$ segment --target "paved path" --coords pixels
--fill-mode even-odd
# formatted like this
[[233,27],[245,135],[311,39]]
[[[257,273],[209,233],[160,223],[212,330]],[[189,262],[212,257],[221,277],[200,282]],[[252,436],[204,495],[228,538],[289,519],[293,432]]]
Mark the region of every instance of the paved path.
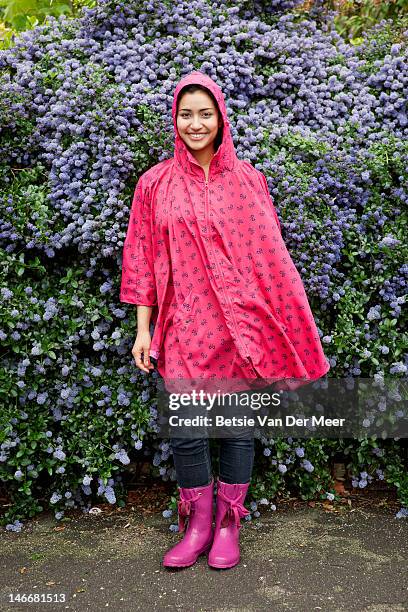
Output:
[[[168,531],[168,522],[158,512],[146,517],[129,509],[109,515],[76,515],[70,523],[56,524],[51,514],[43,514],[19,533],[0,532],[0,611],[23,610],[63,610],[99,612],[106,609],[128,612],[139,610],[174,610],[224,612],[242,612],[263,610],[309,612],[316,610],[339,612],[365,611],[369,612],[402,611],[408,609],[408,521],[395,519],[389,509],[369,507],[346,509],[337,514],[306,506],[272,513],[268,512],[252,523],[244,523],[241,532],[241,563],[231,570],[215,570],[208,567],[204,556],[192,567],[180,570],[166,570],[160,564],[162,553],[181,537]],[[50,593],[56,599],[60,593],[65,594],[65,603],[9,604],[9,594]]]

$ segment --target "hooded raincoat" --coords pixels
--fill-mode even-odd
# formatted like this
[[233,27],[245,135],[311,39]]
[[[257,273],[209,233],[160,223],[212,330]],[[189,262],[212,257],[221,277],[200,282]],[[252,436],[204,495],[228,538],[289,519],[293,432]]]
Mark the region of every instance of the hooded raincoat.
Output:
[[[282,238],[280,224],[263,174],[246,161],[237,159],[221,88],[210,78],[197,70],[180,80],[175,89],[172,110],[175,139],[174,157],[157,164],[141,175],[135,189],[123,251],[120,302],[152,306],[153,335],[149,355],[157,359],[157,369],[164,379],[226,380],[263,378],[269,382],[295,379],[308,382],[322,377],[330,368],[323,351],[316,326],[301,279]],[[204,85],[215,95],[223,120],[222,142],[211,161],[208,178],[179,135],[176,123],[176,101],[181,88],[191,83]]]

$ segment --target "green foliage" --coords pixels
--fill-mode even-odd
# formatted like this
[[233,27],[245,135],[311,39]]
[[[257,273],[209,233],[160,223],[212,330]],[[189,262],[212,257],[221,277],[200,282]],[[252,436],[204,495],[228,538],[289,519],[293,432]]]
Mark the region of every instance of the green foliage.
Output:
[[63,0],[0,0],[0,7],[2,10],[2,18],[5,23],[10,26],[16,31],[23,31],[31,28],[43,23],[47,16],[51,16],[58,17],[63,14],[71,14],[72,10],[70,3]]
[[[406,467],[406,458],[399,443],[391,439],[380,442],[375,436],[370,438],[329,440],[317,439],[297,440],[294,445],[288,443],[287,439],[277,438],[270,445],[271,453],[270,457],[261,456],[263,448],[259,446],[257,454],[258,459],[255,466],[249,492],[256,501],[262,498],[278,499],[298,495],[304,500],[326,499],[326,493],[334,490],[333,464],[341,457],[345,458],[346,475],[353,481],[361,481],[362,470],[367,473],[368,483],[383,479],[385,483],[396,487],[398,498],[403,507],[408,507],[408,473]],[[293,451],[293,445],[303,447],[305,455],[314,467],[313,471],[309,472],[302,466],[302,458],[297,457]],[[287,471],[283,476],[278,469],[279,463],[287,465]],[[272,466],[271,459],[279,462]],[[285,459],[290,459],[291,463],[287,464]],[[382,472],[383,478],[378,477]]]
[[[250,492],[255,499],[265,498],[287,497],[294,494],[299,496],[304,500],[310,500],[315,499],[331,489],[333,484],[329,460],[336,451],[338,444],[338,440],[324,440],[320,439],[298,440],[293,443],[286,438],[277,437],[265,446],[271,450],[271,454],[268,458],[262,455],[262,448],[258,448],[257,456],[259,459],[256,464],[251,482]],[[303,457],[298,457],[294,451],[295,447],[301,447],[304,451],[304,455],[314,468],[311,472],[307,471],[303,465]],[[278,469],[279,464],[286,465],[287,471],[283,475]]]
[[[348,460],[346,466],[351,476],[358,477],[363,465],[366,472],[376,480],[376,470],[381,470],[384,474],[384,481],[388,484],[396,487],[398,499],[403,507],[408,507],[408,473],[406,465],[407,453],[407,446],[403,446],[397,442],[391,439],[386,440],[381,442],[381,449],[378,449],[379,444],[375,437],[371,437],[358,441],[342,441],[339,450],[341,449]],[[374,453],[375,448],[379,454]]]
[[[76,491],[81,485],[84,474],[97,475],[106,481],[124,467],[115,457],[113,443],[131,447],[136,437],[142,440],[149,430],[150,406],[153,400],[141,401],[142,387],[134,382],[130,374],[134,370],[130,366],[128,377],[118,372],[121,361],[115,350],[121,341],[122,333],[132,337],[136,326],[134,317],[119,330],[105,302],[101,302],[99,288],[104,278],[89,278],[77,263],[72,267],[55,266],[54,276],[50,277],[39,258],[29,259],[21,252],[18,258],[1,251],[0,287],[12,284],[14,293],[12,300],[0,302],[0,317],[4,331],[9,334],[18,329],[17,324],[27,323],[28,331],[19,328],[20,337],[15,340],[9,335],[1,350],[4,364],[9,359],[9,367],[0,368],[0,445],[11,436],[11,431],[18,422],[18,435],[20,442],[15,453],[12,448],[6,464],[0,462],[0,480],[6,483],[16,483],[15,472],[20,469],[23,474],[18,487],[11,488],[14,504],[0,520],[0,525],[25,516],[33,516],[44,507],[48,506],[50,495],[55,491]],[[19,376],[13,364],[13,354],[30,359],[33,346],[39,355],[36,368],[30,362],[25,370],[24,383],[35,392],[44,387],[47,380],[61,378],[61,364],[66,356],[74,353],[82,358],[73,360],[62,384],[53,399],[56,408],[67,389],[76,389],[68,419],[55,421],[51,412],[40,403],[29,417],[19,408],[17,383]],[[98,323],[107,324],[109,330],[104,341],[111,354],[110,367],[102,373],[99,363],[94,363],[86,357],[92,333]],[[59,315],[47,320],[44,316],[44,303],[55,296]],[[51,453],[58,447],[57,438],[64,441],[65,472],[61,474],[56,471],[62,462]],[[119,398],[124,392],[132,399],[129,405],[123,404]],[[112,409],[113,416],[109,417],[98,406],[102,404]],[[108,404],[103,386],[111,390]],[[33,291],[28,294],[25,289],[31,286]]]
[[13,45],[16,34],[34,28],[47,22],[49,17],[53,17],[58,18],[62,15],[73,18],[79,17],[81,15],[83,8],[94,8],[97,4],[97,0],[0,0],[0,48],[7,48]]
[[[0,445],[18,435],[17,450],[9,449],[8,463],[0,462],[0,479],[9,489],[14,504],[0,520],[1,524],[32,515],[50,506],[50,496],[54,493],[74,495],[81,489],[84,475],[99,476],[104,483],[124,469],[116,457],[114,445],[130,449],[138,437],[149,449],[151,398],[142,400],[146,387],[144,378],[136,376],[129,346],[123,347],[123,338],[133,339],[136,328],[135,309],[128,308],[129,316],[119,323],[113,311],[118,307],[117,283],[106,297],[101,298],[101,289],[114,265],[100,261],[89,276],[88,264],[81,260],[76,249],[66,249],[50,263],[32,254],[0,252],[0,288],[13,287],[13,298],[0,302],[0,319],[7,336],[0,349],[5,367],[0,369]],[[358,212],[365,215],[365,231],[349,230],[342,272],[350,283],[325,319],[332,332],[332,354],[340,357],[330,375],[341,375],[347,361],[357,355],[368,377],[385,361],[379,350],[382,345],[392,346],[391,362],[400,359],[407,344],[407,335],[397,329],[397,319],[384,313],[376,337],[366,341],[364,334],[368,310],[377,304],[380,289],[397,274],[399,262],[407,257],[404,216],[392,217],[399,203],[400,178],[406,171],[407,145],[389,135],[369,147],[370,156],[348,162],[346,149],[340,153],[331,149],[330,145],[291,129],[274,141],[265,129],[257,161],[281,159],[282,173],[274,177],[277,189],[282,195],[282,213],[320,227],[322,214],[329,221],[336,221],[329,192],[308,195],[311,182],[319,179],[319,163],[324,157],[325,167],[340,183],[339,194],[351,175],[369,172],[369,196]],[[375,479],[377,470],[383,470],[385,481],[397,488],[400,501],[408,506],[408,478],[399,444],[386,440],[382,456],[375,454],[377,443],[374,439],[349,441],[313,439],[299,442],[314,469],[309,472],[286,439],[278,438],[270,444],[271,456],[266,458],[259,447],[251,489],[254,499],[299,494],[303,500],[320,498],[334,486],[330,468],[335,456],[344,451],[351,477],[364,469]],[[46,245],[50,229],[60,231],[66,228],[61,214],[56,215],[47,199],[50,189],[47,170],[40,162],[21,169],[19,161],[27,151],[35,158],[33,147],[36,118],[29,110],[30,98],[14,91],[13,101],[22,104],[11,114],[5,86],[7,79],[0,75],[0,115],[8,127],[2,130],[2,150],[13,153],[14,165],[0,164],[0,178],[7,187],[7,204],[2,219],[13,227],[27,245],[33,238]],[[110,72],[88,61],[85,75],[78,77],[68,95],[78,114],[107,123],[107,131],[114,133],[116,116],[112,120],[108,113],[127,103],[122,90]],[[142,128],[129,131],[133,165],[139,174],[158,161],[158,153],[170,148],[172,135],[161,129],[161,118],[147,105],[131,107]],[[45,387],[47,380],[59,381],[51,401],[56,411],[69,398],[69,418],[58,420],[36,399],[28,401],[32,408],[28,420],[18,403],[21,379],[34,393]],[[360,50],[367,71],[375,73],[375,61],[389,51],[401,34],[389,24],[381,30],[368,34],[377,43]],[[45,54],[37,66],[43,75],[42,87],[58,90],[62,69],[51,55]],[[9,14],[18,30],[18,6],[30,4],[25,28],[46,20],[46,3],[12,3]],[[110,358],[103,364],[90,349],[96,327],[103,329],[103,344]],[[293,192],[301,195],[308,208],[300,213],[285,203],[288,184]],[[379,237],[389,233],[401,243],[397,259],[393,249],[379,243]],[[67,127],[60,141],[65,151],[80,138]],[[342,128],[346,136],[357,145],[358,126],[350,120]],[[61,462],[54,454],[59,438],[64,442],[65,472],[60,472]],[[319,234],[307,236],[308,248],[319,254]],[[279,63],[262,66],[260,73],[272,76],[279,68]],[[50,318],[44,317],[47,303],[55,303],[59,314]],[[93,88],[92,97],[77,94],[84,81]],[[16,362],[28,357],[24,375],[16,373]],[[120,193],[128,203],[135,180]],[[123,505],[124,490],[115,484],[118,505]],[[381,211],[386,220],[380,234],[376,215]],[[89,499],[100,501],[94,481]],[[123,349],[129,354],[128,368],[123,367]],[[84,53],[78,48],[71,56],[81,61]],[[288,467],[285,475],[278,470],[279,461]],[[52,6],[57,12],[67,5],[61,2]],[[140,451],[132,448],[132,459],[140,458]],[[94,6],[95,2],[79,2],[74,5]],[[40,358],[29,360],[34,348]],[[381,260],[381,269],[374,269],[373,262]],[[130,399],[130,404],[122,403],[121,394]],[[33,9],[41,4],[43,13],[35,13]],[[95,227],[95,243],[102,229]],[[69,363],[68,371],[61,375],[62,366]],[[115,227],[111,235],[121,238]],[[23,473],[17,482],[15,472]],[[114,148],[121,139],[112,140]],[[371,354],[364,359],[363,350]],[[108,398],[104,386],[111,391]]]
[[[359,44],[366,36],[366,31],[377,23],[384,19],[389,20],[398,20],[405,17],[408,9],[408,0],[393,0],[385,2],[380,1],[368,0],[357,1],[355,0],[347,0],[342,2],[330,0],[327,4],[332,8],[338,11],[335,21],[336,29],[343,38],[348,39],[354,44]],[[390,24],[390,31],[394,28]],[[394,29],[394,38],[396,33]]]

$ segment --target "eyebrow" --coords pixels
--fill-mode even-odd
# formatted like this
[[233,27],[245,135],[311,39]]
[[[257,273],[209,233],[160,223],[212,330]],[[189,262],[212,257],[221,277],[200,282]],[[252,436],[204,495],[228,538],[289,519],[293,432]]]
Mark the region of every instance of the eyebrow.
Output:
[[[199,113],[200,112],[204,110],[213,110],[213,108],[211,107],[207,107],[205,108],[199,109]],[[178,110],[182,111],[189,111],[192,109],[188,108],[182,108]]]

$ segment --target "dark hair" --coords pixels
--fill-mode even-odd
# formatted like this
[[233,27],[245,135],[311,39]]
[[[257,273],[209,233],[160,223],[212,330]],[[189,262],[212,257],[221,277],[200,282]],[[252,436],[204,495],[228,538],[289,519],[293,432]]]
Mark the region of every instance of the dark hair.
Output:
[[[179,104],[182,97],[185,93],[193,93],[200,90],[205,92],[211,98],[218,113],[218,117],[222,120],[222,116],[218,104],[214,95],[209,89],[204,86],[197,84],[190,84],[183,87],[180,91],[177,98],[176,111],[176,115],[178,114]],[[217,136],[214,141],[214,147],[215,151],[217,151],[222,141],[223,135],[223,124],[218,130]]]

